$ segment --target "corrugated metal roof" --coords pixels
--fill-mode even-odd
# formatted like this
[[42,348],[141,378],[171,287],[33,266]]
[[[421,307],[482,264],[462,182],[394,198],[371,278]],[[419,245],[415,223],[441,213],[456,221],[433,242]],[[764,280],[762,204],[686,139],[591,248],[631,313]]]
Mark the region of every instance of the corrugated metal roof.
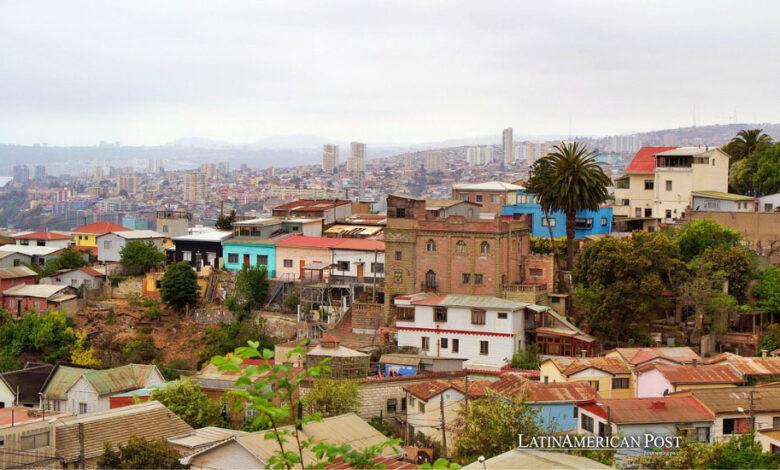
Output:
[[737,409],[741,407],[744,411],[750,409],[750,392],[754,391],[754,398],[753,403],[755,411],[761,412],[776,411],[780,411],[780,389],[776,388],[748,387],[732,387],[730,388],[724,388],[702,389],[692,390],[688,392],[708,409],[715,413],[740,413]]
[[643,372],[654,368],[672,384],[740,384],[744,381],[742,374],[738,372],[731,366],[726,364],[712,365],[674,365],[662,363],[656,363],[637,370]]
[[13,238],[18,240],[22,239],[33,240],[68,240],[72,239],[72,236],[66,234],[54,232],[31,232],[13,236]]
[[559,370],[564,376],[569,376],[590,368],[601,370],[612,374],[625,373],[630,372],[626,364],[619,359],[602,357],[580,358],[574,357],[568,358],[558,357],[548,359],[543,362],[551,361]]
[[580,405],[581,407],[602,417],[606,417],[605,410],[609,410],[611,421],[617,424],[664,423],[672,423],[706,421],[714,420],[714,415],[692,397],[656,397],[650,398],[598,399],[599,404],[591,403]]
[[42,298],[47,299],[51,298],[65,290],[69,290],[69,286],[34,284],[21,284],[3,291],[3,295],[9,296],[11,295],[16,296]]
[[506,375],[499,380],[491,384],[489,388],[503,396],[519,398],[523,397],[529,402],[539,403],[544,402],[573,402],[593,399],[598,397],[597,391],[592,386],[585,382],[572,382],[542,383],[535,381],[531,381],[515,375]]
[[0,279],[11,279],[23,277],[35,276],[38,274],[31,269],[25,266],[17,266],[19,267],[0,268]]
[[88,224],[78,228],[71,230],[72,233],[76,233],[96,235],[100,235],[111,232],[116,231],[127,231],[132,229],[110,222],[96,222],[94,223]]
[[91,370],[82,374],[85,378],[95,389],[99,396],[131,390],[137,389],[143,387],[152,373],[157,369],[155,365],[133,364],[102,370]]
[[692,196],[701,196],[713,198],[718,199],[728,200],[743,201],[752,201],[756,199],[755,197],[745,196],[743,195],[724,192],[714,191],[703,191],[692,191]]
[[30,256],[48,256],[63,250],[63,247],[49,246],[41,246],[23,245],[8,244],[0,246],[0,252],[18,253]]
[[150,239],[165,238],[165,235],[152,230],[131,230],[127,231],[119,231],[111,232],[121,237],[129,240],[142,239]]
[[210,445],[231,438],[229,437],[244,435],[248,433],[244,431],[222,428],[211,426],[195,429],[194,433],[182,436],[178,436],[166,439],[168,442],[176,446],[194,449]]
[[71,366],[58,366],[46,385],[43,393],[45,398],[56,400],[65,400],[67,397],[67,392],[70,388],[82,374],[90,369],[70,367]]
[[516,310],[522,309],[530,306],[531,304],[504,299],[496,297],[480,295],[456,294],[448,294],[426,299],[412,301],[412,305],[434,305],[454,307],[482,308]]
[[611,467],[585,457],[561,453],[526,449],[514,449],[488,459],[484,462],[474,462],[463,467],[464,470],[503,469],[532,469],[537,470],[548,469],[555,470],[568,469],[579,470],[610,469]]
[[157,401],[151,401],[140,404],[131,405],[99,412],[88,413],[70,417],[59,418],[55,422],[57,455],[66,462],[72,462],[78,459],[80,451],[78,425],[83,424],[85,443],[85,455],[88,460],[103,455],[103,445],[107,442],[114,446],[126,444],[130,437],[134,435],[150,439],[161,439],[193,433],[194,429],[175,414]]
[[780,376],[780,357],[745,357],[732,354],[727,354],[724,359],[743,374],[747,376],[757,377],[762,376],[767,377]]

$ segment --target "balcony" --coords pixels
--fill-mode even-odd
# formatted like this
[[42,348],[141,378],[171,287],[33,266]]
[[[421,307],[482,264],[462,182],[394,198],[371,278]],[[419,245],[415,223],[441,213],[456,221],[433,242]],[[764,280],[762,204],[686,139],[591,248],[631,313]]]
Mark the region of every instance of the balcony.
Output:
[[512,300],[529,303],[547,305],[547,284],[542,284],[524,283],[522,284],[502,284],[502,296],[507,299]]

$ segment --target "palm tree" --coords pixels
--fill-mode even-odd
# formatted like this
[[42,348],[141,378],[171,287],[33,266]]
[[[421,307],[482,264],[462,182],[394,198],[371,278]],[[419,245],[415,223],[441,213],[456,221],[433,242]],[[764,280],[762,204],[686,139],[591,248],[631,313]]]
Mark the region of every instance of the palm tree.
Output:
[[752,153],[765,147],[772,143],[772,139],[760,129],[751,129],[747,130],[741,130],[723,149],[733,157],[733,162],[749,157]]
[[560,269],[557,248],[553,233],[552,226],[549,222],[549,215],[551,211],[549,205],[552,198],[552,184],[554,176],[549,159],[541,158],[534,163],[529,172],[529,178],[525,183],[526,191],[535,196],[535,202],[539,204],[543,212],[544,218],[548,220],[547,225],[555,269],[558,274],[558,278],[559,288],[563,288],[563,274]]
[[579,142],[569,143],[562,142],[555,146],[553,150],[540,160],[539,169],[548,175],[544,178],[547,188],[538,193],[537,200],[541,206],[550,212],[562,211],[566,217],[567,255],[567,270],[573,269],[574,259],[574,245],[576,213],[582,210],[598,210],[600,204],[606,200],[608,195],[607,186],[611,184],[610,178],[595,161],[596,154],[588,150],[587,146]]

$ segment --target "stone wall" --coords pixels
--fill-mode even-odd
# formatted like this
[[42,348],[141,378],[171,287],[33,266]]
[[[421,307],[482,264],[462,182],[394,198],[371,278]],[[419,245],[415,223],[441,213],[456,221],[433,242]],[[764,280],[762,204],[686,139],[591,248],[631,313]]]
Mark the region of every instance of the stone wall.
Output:
[[111,298],[126,298],[130,294],[136,294],[141,295],[143,288],[143,278],[137,277],[139,278],[131,278],[119,282],[117,287],[110,286],[110,281],[108,284]]

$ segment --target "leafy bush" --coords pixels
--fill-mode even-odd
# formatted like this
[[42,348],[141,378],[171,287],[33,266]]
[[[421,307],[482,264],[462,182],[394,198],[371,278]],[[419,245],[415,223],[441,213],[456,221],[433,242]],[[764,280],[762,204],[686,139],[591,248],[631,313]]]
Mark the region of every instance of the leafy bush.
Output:
[[284,306],[289,309],[291,310],[295,310],[300,303],[300,301],[298,297],[293,295],[288,297],[287,297],[284,302]]
[[315,382],[314,387],[308,392],[304,398],[304,403],[309,413],[320,413],[324,417],[335,416],[355,411],[359,405],[358,393],[359,387],[356,381],[322,379]]
[[153,339],[150,335],[143,333],[138,333],[133,340],[125,344],[122,348],[122,356],[125,361],[131,363],[148,363],[160,359],[161,354],[155,345]]
[[391,438],[395,437],[395,432],[394,428],[383,419],[378,416],[374,416],[369,420],[369,424],[384,435]]
[[8,311],[0,309],[0,367],[12,367],[22,353],[37,353],[43,361],[52,362],[67,360],[70,346],[74,343],[76,338],[71,325],[73,320],[68,319],[63,312],[50,310],[44,314],[32,313],[25,314],[21,321],[15,320]]
[[120,275],[114,275],[108,276],[108,279],[112,287],[118,287],[120,283],[130,278],[130,276],[126,275],[118,274]]
[[72,249],[64,249],[61,253],[59,257],[46,261],[43,271],[40,273],[40,277],[48,277],[56,274],[59,270],[70,269],[87,266],[88,262],[83,256],[82,254]]
[[248,265],[244,265],[242,269],[238,274],[236,278],[236,292],[252,306],[260,306],[264,304],[268,295],[268,291],[269,287],[266,266],[249,267]]
[[126,445],[119,445],[116,450],[108,443],[104,444],[104,452],[97,462],[97,467],[107,469],[140,469],[147,468],[181,469],[189,468],[179,462],[180,455],[171,445],[160,439],[148,439],[132,435]]
[[160,302],[156,299],[152,297],[145,297],[141,302],[140,304],[142,307],[149,308],[155,307],[159,306]]
[[514,354],[511,360],[512,367],[518,369],[534,370],[539,368],[541,361],[541,357],[538,353],[536,345],[528,345],[525,349]]
[[154,306],[151,308],[142,315],[142,319],[152,321],[158,320],[160,318],[165,315],[164,311],[158,306]]
[[219,403],[212,401],[202,389],[200,384],[187,380],[173,383],[164,388],[157,389],[151,392],[150,400],[157,400],[194,428],[200,428],[208,426],[218,426],[224,424],[221,414],[221,407]]
[[266,333],[265,324],[265,320],[261,318],[254,320],[248,317],[247,319],[237,320],[230,323],[221,323],[219,326],[207,328],[205,334],[204,348],[200,353],[202,358],[208,358],[218,355],[224,355],[247,343],[247,341],[258,341],[265,348],[273,348],[274,343],[270,336]]
[[162,299],[175,308],[181,309],[188,305],[196,304],[200,298],[198,294],[200,287],[197,282],[197,276],[194,270],[188,262],[184,261],[170,264],[166,269],[161,281],[161,295]]
[[109,309],[106,316],[105,323],[109,325],[114,323],[115,312],[113,308],[109,308]]
[[165,256],[152,241],[133,240],[126,243],[120,252],[120,262],[124,265],[133,269],[144,272],[154,265],[165,261]]

